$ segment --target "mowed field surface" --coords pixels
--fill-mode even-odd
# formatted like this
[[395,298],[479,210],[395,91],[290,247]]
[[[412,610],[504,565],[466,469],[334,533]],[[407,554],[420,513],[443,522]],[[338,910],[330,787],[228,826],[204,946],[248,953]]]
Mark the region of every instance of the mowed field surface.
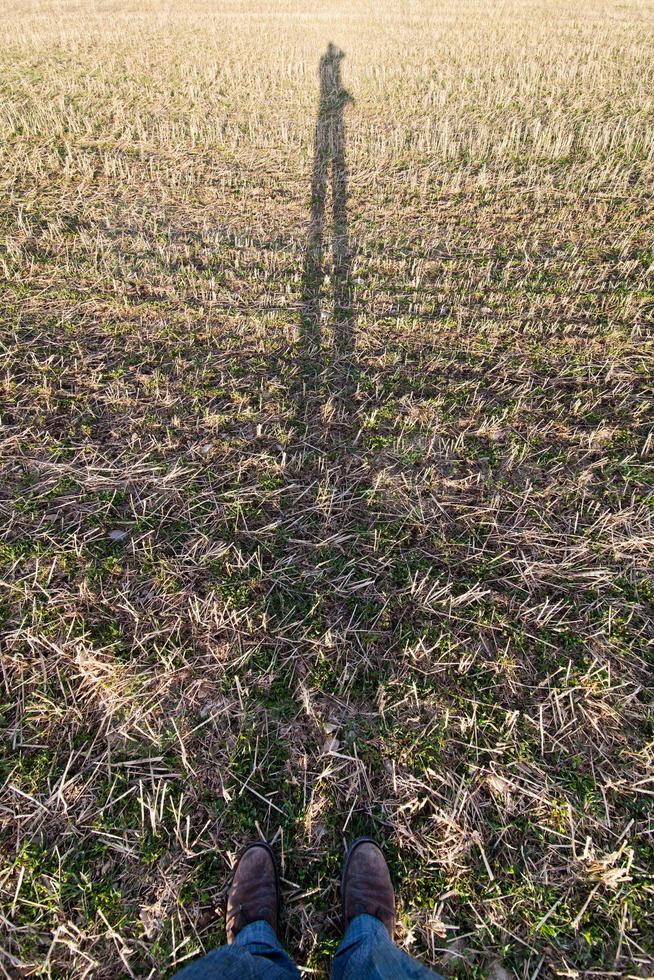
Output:
[[[653,5],[648,2],[454,2],[62,2],[5,4],[0,28],[1,516],[2,597],[1,970],[8,977],[160,977],[224,939],[221,911],[234,855],[258,833],[277,840],[287,897],[283,936],[308,976],[324,977],[339,936],[338,877],[344,842],[365,831],[382,838],[398,889],[401,945],[448,975],[463,977],[644,977],[654,973],[652,641],[652,312]],[[324,201],[324,254],[317,256],[314,133],[319,106],[319,62],[330,41],[343,49],[337,199]]]

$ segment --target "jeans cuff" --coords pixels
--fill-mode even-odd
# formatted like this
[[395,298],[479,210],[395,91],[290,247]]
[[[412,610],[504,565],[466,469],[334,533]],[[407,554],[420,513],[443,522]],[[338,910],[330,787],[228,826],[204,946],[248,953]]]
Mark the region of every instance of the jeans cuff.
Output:
[[367,914],[359,914],[352,919],[344,937],[344,943],[354,942],[362,938],[374,937],[378,941],[387,941],[392,943],[391,938],[386,928],[378,918]]
[[237,933],[232,945],[240,947],[262,946],[267,946],[281,951],[283,948],[276,933],[270,924],[264,920],[257,920],[245,926]]

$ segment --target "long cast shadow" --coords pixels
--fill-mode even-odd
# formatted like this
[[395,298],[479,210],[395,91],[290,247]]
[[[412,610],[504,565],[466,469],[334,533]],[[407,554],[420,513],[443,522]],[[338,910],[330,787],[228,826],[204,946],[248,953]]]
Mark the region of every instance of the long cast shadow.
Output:
[[341,62],[345,54],[331,42],[319,63],[320,95],[314,142],[314,156],[311,189],[311,206],[302,282],[302,303],[300,323],[300,346],[304,354],[318,353],[322,345],[322,290],[324,275],[324,247],[328,183],[331,169],[332,213],[332,273],[334,354],[337,360],[346,359],[354,349],[352,268],[353,256],[349,236],[347,206],[348,180],[345,145],[344,108],[354,100],[343,87],[341,79]]

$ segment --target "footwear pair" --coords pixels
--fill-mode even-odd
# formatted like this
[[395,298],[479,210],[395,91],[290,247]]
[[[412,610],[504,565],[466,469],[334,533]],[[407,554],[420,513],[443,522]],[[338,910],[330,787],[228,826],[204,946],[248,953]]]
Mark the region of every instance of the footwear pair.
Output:
[[[255,921],[264,920],[277,932],[280,906],[279,878],[272,848],[261,840],[248,846],[239,859],[228,894],[226,922],[227,942],[231,944],[239,932],[247,925]],[[342,913],[346,930],[354,916],[367,914],[380,920],[392,938],[395,924],[395,910],[394,893],[387,864],[378,845],[370,838],[363,837],[354,841],[347,852],[341,880]]]

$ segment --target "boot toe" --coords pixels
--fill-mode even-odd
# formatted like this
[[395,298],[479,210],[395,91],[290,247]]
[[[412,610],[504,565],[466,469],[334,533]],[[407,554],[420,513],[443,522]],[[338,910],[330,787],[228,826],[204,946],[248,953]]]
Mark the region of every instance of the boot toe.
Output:
[[392,937],[395,924],[395,905],[393,888],[387,864],[379,847],[371,840],[363,839],[354,843],[347,855],[342,884],[343,914],[346,928],[354,917],[361,914],[367,914],[379,919]]
[[249,846],[244,852],[238,862],[228,894],[226,924],[228,943],[232,943],[237,934],[247,925],[255,921],[264,920],[277,932],[278,922],[279,890],[277,872],[272,852],[268,846],[262,842]]

